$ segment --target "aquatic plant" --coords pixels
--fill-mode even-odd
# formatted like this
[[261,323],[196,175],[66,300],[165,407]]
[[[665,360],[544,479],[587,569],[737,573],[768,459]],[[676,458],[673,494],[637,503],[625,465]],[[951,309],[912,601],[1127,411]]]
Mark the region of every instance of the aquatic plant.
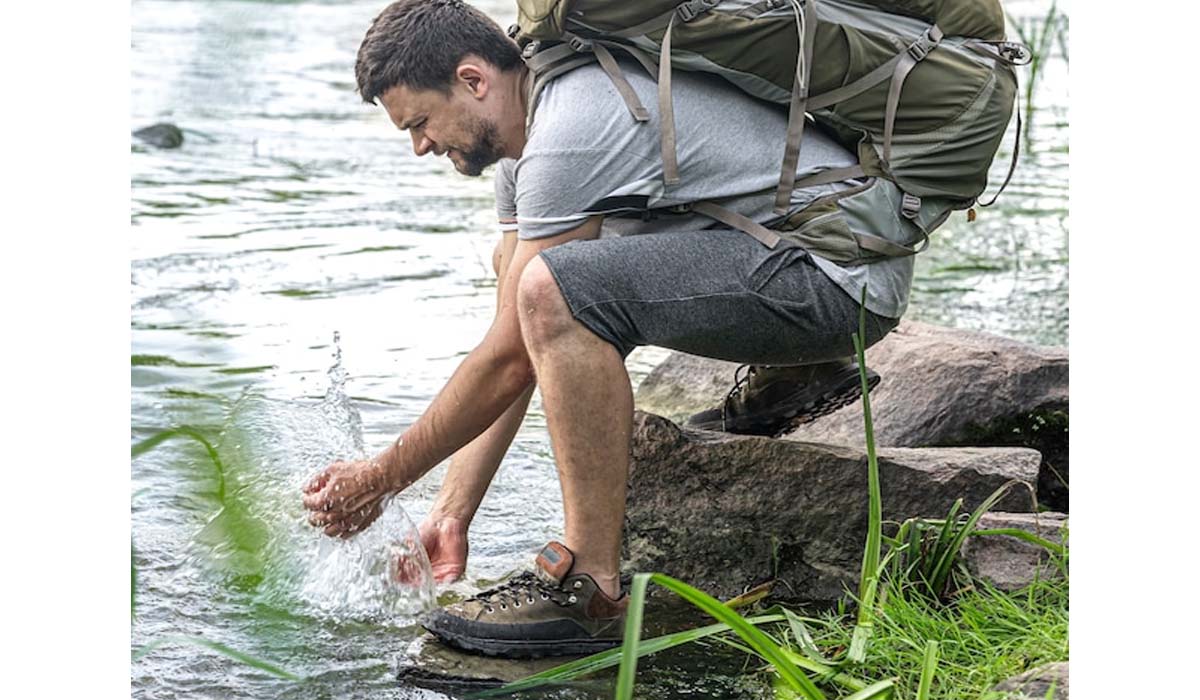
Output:
[[[211,441],[195,428],[188,426],[178,426],[159,432],[131,447],[131,459],[135,459],[170,439],[178,437],[188,438],[202,445],[217,476],[216,498],[223,505],[217,516],[210,521],[203,532],[210,532],[214,522],[222,522],[225,530],[236,542],[238,537],[242,538],[240,543],[243,551],[250,551],[254,544],[245,539],[248,521],[233,499],[227,499],[226,486],[226,469]],[[159,647],[169,644],[186,644],[206,648],[280,678],[299,682],[304,678],[285,670],[273,663],[234,649],[223,644],[199,637],[176,635],[153,640],[133,652],[131,661],[135,662]],[[131,540],[131,618],[136,618],[137,574],[136,550]],[[226,520],[220,520],[223,513]]]
[[1036,89],[1047,60],[1051,55],[1052,47],[1056,44],[1063,59],[1069,66],[1069,16],[1059,11],[1056,0],[1052,0],[1049,7],[1044,15],[1018,18],[1006,12],[1008,24],[1017,35],[1017,39],[1029,49],[1031,58],[1028,65],[1027,76],[1024,87],[1025,132],[1024,137],[1028,145],[1032,143],[1033,115]]

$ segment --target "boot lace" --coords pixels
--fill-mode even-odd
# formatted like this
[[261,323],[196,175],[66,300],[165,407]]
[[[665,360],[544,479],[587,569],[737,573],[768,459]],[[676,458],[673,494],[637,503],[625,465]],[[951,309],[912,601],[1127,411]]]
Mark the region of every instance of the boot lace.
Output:
[[576,597],[558,587],[547,583],[532,572],[524,572],[495,587],[474,596],[470,599],[485,604],[487,613],[494,613],[496,608],[506,610],[510,607],[519,608],[525,605],[534,605],[544,601],[552,602],[562,607],[573,604]]
[[734,385],[728,393],[721,405],[722,431],[728,431],[729,427],[728,422],[728,411],[731,401],[736,398],[747,385],[755,372],[754,367],[748,364],[742,364],[735,370],[734,377]]

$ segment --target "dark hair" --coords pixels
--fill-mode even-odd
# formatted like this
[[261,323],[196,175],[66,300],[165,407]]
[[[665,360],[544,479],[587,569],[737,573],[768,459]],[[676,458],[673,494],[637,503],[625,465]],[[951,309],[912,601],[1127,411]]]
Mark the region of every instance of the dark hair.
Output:
[[419,89],[449,92],[457,66],[465,55],[474,54],[503,70],[516,69],[522,62],[520,51],[495,22],[478,10],[458,0],[398,0],[387,7],[376,17],[367,31],[358,53],[355,69],[359,93],[365,102],[374,104],[378,96],[398,85]]

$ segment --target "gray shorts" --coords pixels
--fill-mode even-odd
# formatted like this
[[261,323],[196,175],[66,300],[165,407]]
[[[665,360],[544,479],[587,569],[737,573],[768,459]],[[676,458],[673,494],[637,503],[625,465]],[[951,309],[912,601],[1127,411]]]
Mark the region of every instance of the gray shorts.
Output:
[[[772,251],[746,234],[732,230],[707,230],[690,232],[646,234],[570,242],[541,252],[575,318],[626,356],[637,346],[653,345],[711,358],[761,365],[803,365],[841,358],[854,354],[852,334],[858,331],[859,304],[815,266],[807,252],[797,247],[782,245]],[[898,321],[866,312],[867,345],[878,341],[897,325]]]

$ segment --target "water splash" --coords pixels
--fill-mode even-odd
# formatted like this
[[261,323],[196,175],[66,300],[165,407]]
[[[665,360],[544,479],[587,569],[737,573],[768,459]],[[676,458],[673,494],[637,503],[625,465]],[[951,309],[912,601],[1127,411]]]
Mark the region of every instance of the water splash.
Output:
[[252,588],[259,603],[290,608],[298,603],[315,614],[341,620],[350,619],[405,625],[435,604],[433,575],[415,527],[397,498],[391,499],[374,525],[348,540],[331,539],[309,524],[301,500],[301,488],[312,476],[336,460],[354,460],[366,458],[361,417],[346,395],[348,375],[342,363],[340,337],[334,333],[334,363],[328,371],[330,386],[320,402],[272,399],[253,389],[246,389],[230,410],[217,448],[223,462],[226,486],[221,507],[194,541],[204,558],[243,588]]

